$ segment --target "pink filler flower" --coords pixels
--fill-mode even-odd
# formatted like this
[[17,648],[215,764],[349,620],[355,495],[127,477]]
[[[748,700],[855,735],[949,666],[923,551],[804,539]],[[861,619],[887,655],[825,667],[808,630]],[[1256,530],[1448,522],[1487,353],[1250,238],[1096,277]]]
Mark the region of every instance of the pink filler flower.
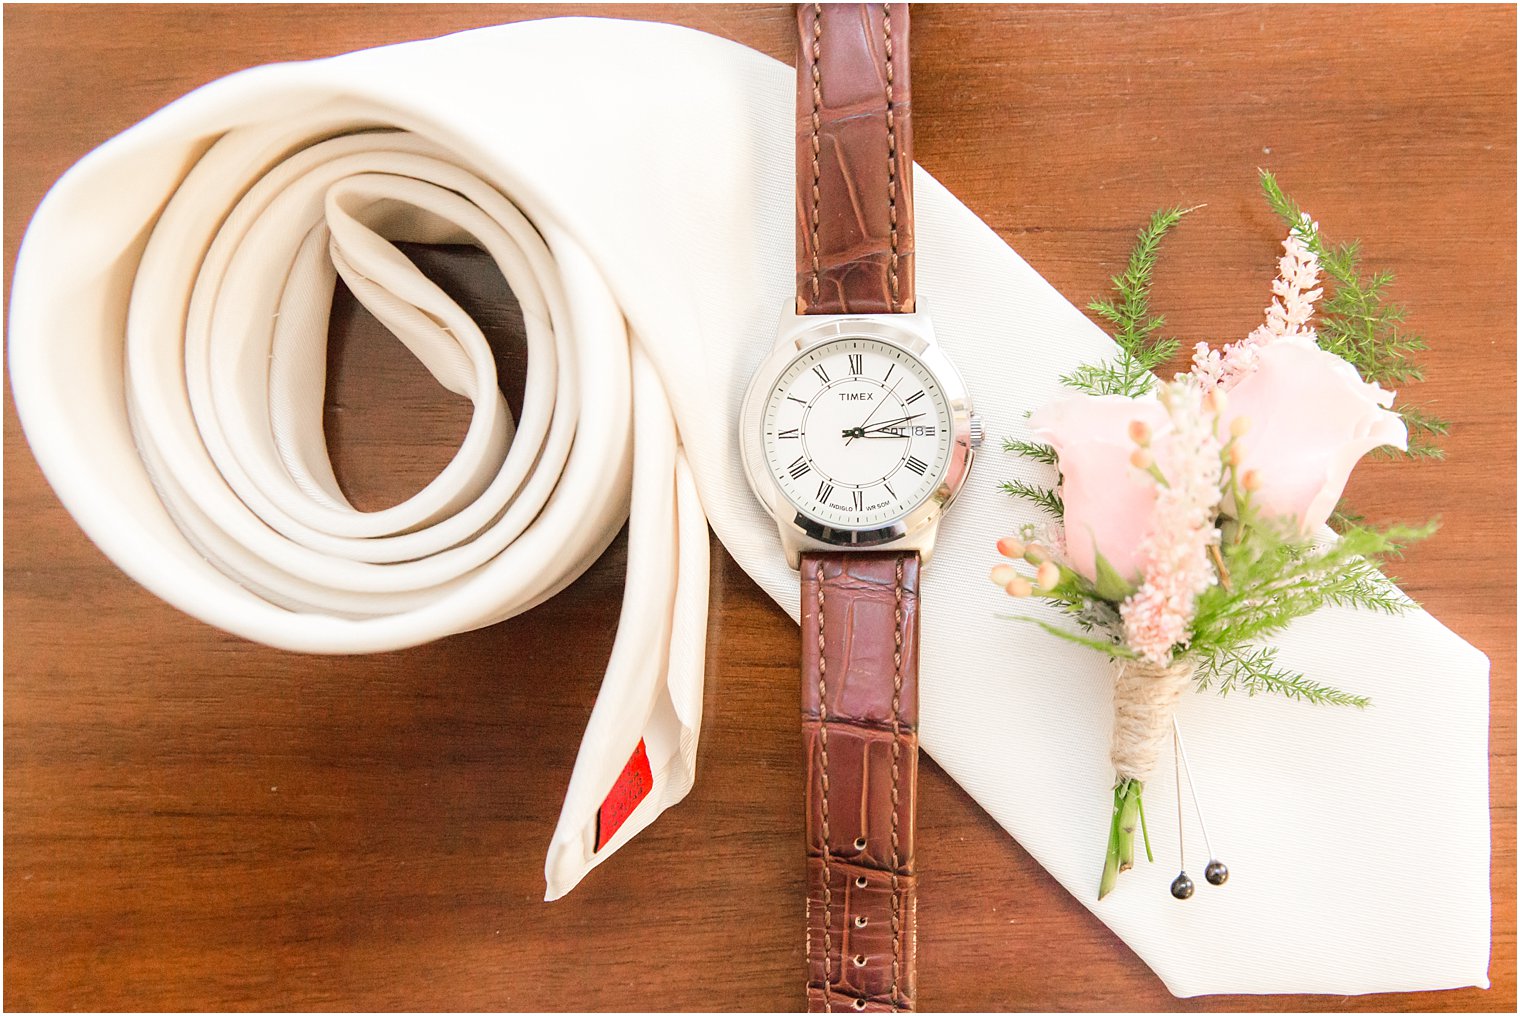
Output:
[[1147,534],[1137,550],[1143,578],[1140,588],[1119,606],[1127,645],[1147,661],[1165,666],[1173,646],[1185,640],[1197,596],[1215,583],[1216,577],[1208,555],[1209,547],[1218,543],[1220,533],[1215,525],[1221,496],[1223,461],[1218,418],[1194,379],[1184,377],[1162,388],[1159,396],[1172,425],[1169,441],[1155,452],[1157,468],[1166,481],[1160,482]]
[[[1192,360],[1192,375],[1198,379],[1206,392],[1216,388],[1231,389],[1256,368],[1259,349],[1281,339],[1301,338],[1312,344],[1316,343],[1316,332],[1307,324],[1323,291],[1318,285],[1319,268],[1317,256],[1296,232],[1291,231],[1282,243],[1284,254],[1279,260],[1279,276],[1272,282],[1273,302],[1265,309],[1266,320],[1243,340],[1224,346],[1222,350],[1211,350],[1206,342],[1197,343]],[[1303,222],[1312,231],[1318,227],[1305,214]]]

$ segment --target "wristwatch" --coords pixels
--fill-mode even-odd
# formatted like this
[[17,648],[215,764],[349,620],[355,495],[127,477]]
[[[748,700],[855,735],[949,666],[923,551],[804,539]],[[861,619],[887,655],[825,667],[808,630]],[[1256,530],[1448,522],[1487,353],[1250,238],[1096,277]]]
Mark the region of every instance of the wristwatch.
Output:
[[914,1009],[916,920],[914,833],[917,765],[919,574],[932,553],[938,523],[968,477],[981,429],[962,379],[938,343],[915,286],[907,5],[805,4],[799,6],[799,82],[797,116],[797,296],[783,311],[776,343],[752,379],[741,415],[741,451],[753,491],[776,521],[788,563],[801,571],[801,700],[806,779],[808,1011],[906,1011]]

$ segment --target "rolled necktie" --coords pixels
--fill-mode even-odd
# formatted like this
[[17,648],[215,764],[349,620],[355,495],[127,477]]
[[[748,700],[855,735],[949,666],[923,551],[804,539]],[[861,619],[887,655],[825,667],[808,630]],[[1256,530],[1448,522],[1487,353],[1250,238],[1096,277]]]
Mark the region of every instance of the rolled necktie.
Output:
[[[37,212],[19,254],[11,305],[10,358],[17,409],[44,473],[86,532],[124,571],[185,612],[247,638],[301,652],[367,652],[408,646],[493,623],[543,602],[576,578],[629,521],[629,576],[616,641],[545,863],[549,897],[561,896],[691,788],[701,717],[709,522],[740,565],[796,618],[798,582],[741,473],[735,429],[739,401],[792,288],[792,69],[701,32],[633,22],[570,19],[516,25],[238,74],[200,89],[98,149],[63,177]],[[1356,993],[1488,983],[1487,660],[1423,612],[1396,619],[1327,609],[1282,639],[1284,661],[1373,696],[1375,708],[1348,717],[1287,702],[1189,697],[1181,709],[1193,761],[1208,760],[1212,833],[1230,841],[1231,889],[1176,907],[1159,902],[1175,869],[1164,843],[1121,893],[1097,904],[1089,848],[1107,826],[1109,675],[1097,656],[995,620],[1001,594],[983,579],[990,541],[1015,523],[995,483],[1032,467],[988,455],[946,524],[924,586],[921,744],[990,814],[1154,968],[1175,993],[1302,991]],[[1109,340],[921,168],[915,174],[920,290],[994,434],[1012,433],[1074,365],[1106,356]],[[471,425],[449,465],[414,497],[380,512],[355,510],[334,479],[321,432],[327,316],[338,277],[446,388],[473,405]],[[493,258],[525,311],[529,353],[522,418],[511,419],[481,330],[396,249],[396,242],[471,243]],[[599,828],[600,806],[642,744],[651,782],[613,835]],[[926,867],[953,868],[956,854],[924,844]],[[1158,780],[1150,809],[1164,815],[1175,803]],[[1354,858],[1356,878],[1334,878]]]

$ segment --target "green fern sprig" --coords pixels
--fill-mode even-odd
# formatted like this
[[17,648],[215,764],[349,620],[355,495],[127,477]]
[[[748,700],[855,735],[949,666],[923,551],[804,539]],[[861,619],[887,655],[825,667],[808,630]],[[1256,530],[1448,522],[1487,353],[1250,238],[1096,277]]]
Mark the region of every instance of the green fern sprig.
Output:
[[1449,434],[1450,426],[1448,421],[1431,415],[1418,405],[1403,405],[1394,407],[1405,422],[1409,432],[1409,449],[1407,453],[1401,453],[1395,448],[1384,446],[1376,451],[1380,454],[1398,457],[1405,455],[1418,458],[1443,458],[1445,453],[1437,442]]
[[1329,516],[1328,523],[1332,529],[1338,533],[1342,532],[1351,527],[1366,522],[1366,517],[1350,508],[1343,498]]
[[1224,650],[1200,658],[1195,680],[1201,690],[1215,689],[1223,696],[1238,690],[1251,697],[1261,693],[1276,693],[1286,697],[1316,704],[1345,705],[1364,708],[1372,703],[1367,696],[1350,693],[1312,680],[1300,672],[1283,667],[1277,662],[1278,648],[1273,646]]
[[1112,337],[1119,347],[1119,355],[1111,360],[1080,367],[1060,379],[1062,384],[1096,395],[1116,394],[1134,397],[1150,392],[1157,382],[1154,370],[1176,355],[1180,347],[1179,340],[1157,336],[1157,332],[1165,323],[1165,316],[1150,311],[1149,295],[1161,240],[1192,208],[1173,207],[1156,211],[1146,226],[1141,229],[1124,271],[1112,278],[1114,292],[1112,299],[1092,301],[1087,308],[1108,325]]
[[1022,480],[1015,479],[1001,482],[998,487],[1008,495],[1026,500],[1034,504],[1049,515],[1058,520],[1064,518],[1064,504],[1058,492],[1049,488],[1041,487]]
[[[1331,284],[1325,297],[1317,304],[1315,322],[1319,346],[1353,364],[1365,380],[1394,388],[1425,379],[1415,355],[1429,348],[1423,337],[1403,331],[1404,307],[1386,301],[1386,292],[1395,279],[1392,272],[1381,270],[1362,275],[1360,243],[1328,244],[1293,199],[1283,192],[1272,172],[1259,170],[1261,187],[1271,208],[1318,258],[1321,269]],[[1448,433],[1449,423],[1415,403],[1394,406],[1409,428],[1409,451],[1391,454],[1419,458],[1441,458],[1445,454],[1438,441]]]
[[1033,461],[1049,465],[1057,465],[1057,455],[1055,450],[1051,445],[1012,438],[1005,438],[1003,444],[1004,452],[1015,454]]

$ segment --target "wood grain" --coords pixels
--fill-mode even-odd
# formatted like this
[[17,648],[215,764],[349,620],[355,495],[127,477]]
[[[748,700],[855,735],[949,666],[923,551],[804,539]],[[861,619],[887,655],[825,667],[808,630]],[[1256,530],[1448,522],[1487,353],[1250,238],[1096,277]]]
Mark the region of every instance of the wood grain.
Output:
[[[83,537],[43,482],[16,423],[7,386],[5,412],[4,1004],[15,1009],[791,1009],[801,998],[801,768],[797,765],[794,628],[716,545],[702,766],[696,790],[562,903],[542,904],[542,858],[611,641],[625,560],[622,543],[553,603],[505,624],[410,651],[357,659],[290,656],[237,640],[177,613],[124,577]],[[1446,463],[1369,465],[1357,475],[1351,497],[1373,518],[1443,515],[1446,528],[1399,569],[1407,589],[1493,660],[1491,747],[1494,917],[1493,990],[1359,997],[1171,997],[1150,971],[927,761],[921,789],[921,1001],[926,1009],[1515,1010],[1515,10],[1505,7],[921,7],[914,10],[917,157],[1071,300],[1101,293],[1143,218],[1159,204],[1207,202],[1168,243],[1156,290],[1174,332],[1188,341],[1240,337],[1258,320],[1279,230],[1254,192],[1255,167],[1269,165],[1335,236],[1365,238],[1370,257],[1395,269],[1412,327],[1433,339],[1422,397],[1455,422]],[[5,11],[5,257],[8,280],[24,224],[51,181],[88,150],[194,86],[235,69],[571,11],[569,6],[166,7],[8,7]],[[339,298],[328,425],[344,480],[362,500],[396,498],[432,475],[463,420],[371,321]],[[573,12],[673,21],[716,33],[790,61],[790,12],[779,6],[575,7]],[[488,313],[512,364],[512,302],[468,258],[436,252],[430,268]]]

